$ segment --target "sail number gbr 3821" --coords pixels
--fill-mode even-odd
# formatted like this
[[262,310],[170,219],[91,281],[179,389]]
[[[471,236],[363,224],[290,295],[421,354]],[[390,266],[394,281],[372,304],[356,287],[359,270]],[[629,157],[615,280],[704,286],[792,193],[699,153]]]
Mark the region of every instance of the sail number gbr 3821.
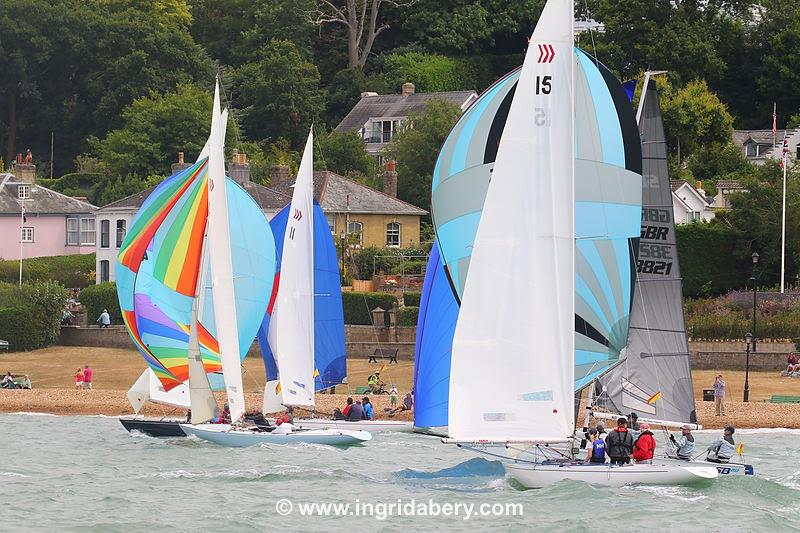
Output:
[[666,209],[645,208],[642,212],[642,221],[640,237],[639,253],[637,263],[637,272],[646,274],[667,275],[671,273],[673,262],[672,250],[674,245],[668,242],[668,238],[671,227],[671,212]]

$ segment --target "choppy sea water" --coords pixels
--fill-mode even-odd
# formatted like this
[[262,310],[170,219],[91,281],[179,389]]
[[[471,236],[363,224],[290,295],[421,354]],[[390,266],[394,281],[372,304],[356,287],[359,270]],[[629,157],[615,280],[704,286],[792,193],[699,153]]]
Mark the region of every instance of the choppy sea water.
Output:
[[[424,528],[463,531],[479,529],[569,531],[627,531],[637,529],[652,531],[800,531],[800,462],[797,455],[799,432],[786,430],[738,431],[737,436],[744,440],[748,462],[755,465],[757,477],[725,478],[700,487],[635,486],[611,490],[568,481],[544,490],[518,490],[505,477],[499,462],[442,443],[436,438],[410,434],[378,434],[365,446],[347,449],[307,445],[230,449],[191,439],[158,439],[127,433],[114,417],[65,417],[12,414],[0,416],[0,531],[275,531],[401,531]],[[698,446],[710,444],[717,432],[697,432]],[[311,503],[332,504],[329,509],[303,507]]]

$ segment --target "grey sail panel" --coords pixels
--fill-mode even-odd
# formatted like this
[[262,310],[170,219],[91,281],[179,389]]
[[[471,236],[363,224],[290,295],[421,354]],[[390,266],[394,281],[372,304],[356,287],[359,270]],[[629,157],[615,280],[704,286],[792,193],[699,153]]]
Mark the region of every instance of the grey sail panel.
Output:
[[642,417],[681,422],[696,422],[694,398],[682,301],[682,285],[678,260],[672,202],[672,193],[669,181],[666,143],[655,81],[651,80],[643,95],[645,99],[639,126],[642,144],[643,172],[643,203],[637,274],[627,347],[623,362],[601,378],[596,404],[619,413],[637,412]]

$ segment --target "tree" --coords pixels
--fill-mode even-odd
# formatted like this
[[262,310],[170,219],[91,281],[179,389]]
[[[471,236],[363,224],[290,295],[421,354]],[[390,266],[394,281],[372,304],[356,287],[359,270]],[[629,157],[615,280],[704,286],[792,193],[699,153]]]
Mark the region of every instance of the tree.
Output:
[[315,65],[304,59],[295,45],[289,40],[273,40],[259,52],[259,61],[244,65],[232,73],[235,96],[234,104],[241,110],[243,128],[250,140],[273,142],[282,137],[288,140],[293,148],[301,148],[308,134],[308,127],[321,116],[324,104],[324,91],[319,87],[320,75]]
[[315,169],[320,170],[330,170],[339,174],[355,178],[359,181],[374,187],[378,185],[377,176],[378,172],[376,160],[367,153],[362,138],[355,132],[334,132],[328,134],[318,135],[316,144]]
[[384,58],[384,65],[383,69],[389,86],[399,88],[404,82],[413,82],[419,92],[435,92],[461,90],[466,89],[470,84],[469,77],[462,63],[452,58],[440,55],[428,54],[417,52],[392,53]]
[[311,19],[316,25],[335,24],[341,25],[346,29],[348,53],[347,68],[363,68],[371,52],[376,38],[390,26],[384,18],[379,21],[380,11],[385,6],[391,6],[397,9],[411,6],[416,0],[318,0],[316,9],[311,14]]
[[710,91],[705,81],[693,81],[677,91],[669,90],[660,100],[667,141],[671,151],[676,152],[679,164],[702,146],[715,145],[722,146],[731,141],[733,130],[733,120],[726,107],[715,94]]
[[427,103],[424,111],[411,115],[387,148],[387,155],[396,160],[398,175],[398,198],[424,209],[430,208],[432,174],[439,151],[447,136],[460,115],[461,111],[459,107],[443,100],[433,99]]
[[95,139],[90,142],[95,152],[112,176],[120,178],[132,175],[142,177],[152,174],[169,175],[171,163],[176,160],[178,152],[183,151],[190,162],[200,152],[207,138],[211,119],[212,100],[209,94],[195,85],[178,85],[175,92],[164,94],[151,93],[148,97],[138,98],[122,112],[123,127],[109,133],[102,141]]

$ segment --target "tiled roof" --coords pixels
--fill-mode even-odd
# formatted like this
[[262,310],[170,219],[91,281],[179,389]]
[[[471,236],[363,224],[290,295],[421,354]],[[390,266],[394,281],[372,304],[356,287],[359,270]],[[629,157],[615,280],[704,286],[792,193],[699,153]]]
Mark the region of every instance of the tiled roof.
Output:
[[[343,212],[376,214],[413,215],[424,216],[427,212],[403,201],[329,171],[314,172],[314,196],[325,212]],[[269,187],[252,182],[246,182],[244,186],[263,211],[278,211],[291,201],[293,178],[289,178]],[[108,204],[100,209],[119,208],[139,208],[154,188],[146,190]]]
[[688,183],[684,180],[670,180],[670,185],[673,192],[680,188],[684,183]]
[[392,117],[406,117],[413,113],[422,111],[429,100],[441,99],[452,103],[460,107],[478,95],[475,91],[453,91],[450,92],[416,93],[408,95],[391,95],[363,96],[334,130],[339,131],[356,131],[363,127],[371,118]]
[[771,129],[767,129],[763,130],[735,130],[733,135],[734,141],[737,145],[742,146],[751,138],[758,144],[773,144],[773,138],[776,142],[780,142],[783,138],[784,132],[786,130],[777,130],[774,136]]
[[741,183],[735,180],[719,180],[716,184],[716,189],[742,189],[744,188]]
[[41,185],[24,182],[18,182],[13,174],[0,174],[0,215],[14,215],[19,216],[21,212],[20,200],[18,198],[18,185],[30,185],[30,198],[23,200],[25,205],[26,213],[34,215],[52,215],[85,214],[93,213],[97,208],[88,202],[65,195],[47,188]]

